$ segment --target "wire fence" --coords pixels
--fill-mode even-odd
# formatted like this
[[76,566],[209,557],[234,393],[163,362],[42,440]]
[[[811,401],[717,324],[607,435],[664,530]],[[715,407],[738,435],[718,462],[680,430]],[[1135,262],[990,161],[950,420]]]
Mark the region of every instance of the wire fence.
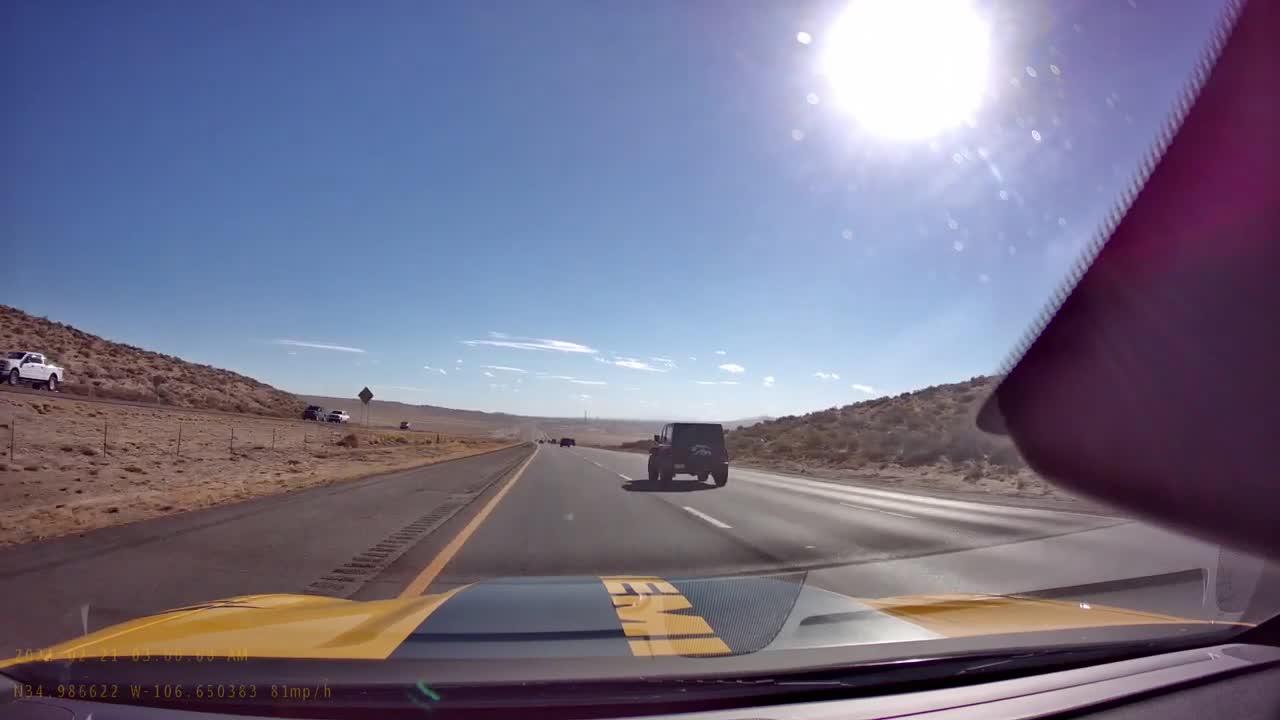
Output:
[[187,460],[238,458],[264,453],[298,455],[324,453],[337,449],[389,445],[426,445],[450,442],[447,434],[432,431],[358,427],[346,424],[197,413],[192,411],[141,409],[114,406],[69,409],[54,403],[37,402],[9,403],[9,408],[0,408],[0,437],[5,444],[3,457],[10,463],[21,463],[24,459],[56,457],[100,457],[115,460],[138,458],[179,458]]

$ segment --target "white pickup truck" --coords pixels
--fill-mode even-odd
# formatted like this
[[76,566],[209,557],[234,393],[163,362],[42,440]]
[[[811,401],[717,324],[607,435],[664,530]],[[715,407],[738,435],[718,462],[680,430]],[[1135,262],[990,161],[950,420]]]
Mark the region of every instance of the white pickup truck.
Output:
[[18,385],[22,383],[28,383],[35,388],[42,386],[51,391],[56,391],[59,383],[65,376],[64,369],[48,362],[42,353],[19,351],[4,352],[3,359],[0,359],[0,381],[6,381],[11,385]]

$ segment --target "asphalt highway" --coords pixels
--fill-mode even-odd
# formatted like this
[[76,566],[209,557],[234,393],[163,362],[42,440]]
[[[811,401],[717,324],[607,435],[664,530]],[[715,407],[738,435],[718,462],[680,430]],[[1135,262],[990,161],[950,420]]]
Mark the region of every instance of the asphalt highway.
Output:
[[673,578],[805,572],[805,582],[857,598],[947,593],[1033,593],[1208,619],[1222,616],[1213,589],[1218,582],[1218,549],[1127,518],[916,494],[733,468],[726,488],[680,476],[669,488],[647,482],[644,455],[577,447],[528,446],[334,486],[0,550],[0,656],[35,649],[144,614],[235,595],[266,593],[316,593],[356,599],[375,599],[443,591],[471,582],[501,577],[639,575]]
[[646,455],[586,448],[543,445],[505,497],[432,582],[430,593],[493,577],[638,574],[683,577],[805,571],[809,582],[847,595],[867,598],[940,593],[1042,593],[1116,600],[1148,610],[1204,617],[1216,611],[1204,605],[1204,585],[1211,581],[1218,557],[1216,548],[1121,517],[925,496],[734,468],[724,488],[681,475],[667,488],[647,481]]
[[[433,514],[465,511],[467,502],[482,494],[503,470],[528,457],[528,446],[521,447],[286,495],[275,496],[34,543],[0,549],[0,656],[31,652],[90,631],[152,613],[232,596],[267,593],[312,593],[348,597],[364,578],[343,572],[350,563],[379,565],[428,535],[448,531],[448,521]],[[432,532],[424,532],[437,519],[447,521]]]

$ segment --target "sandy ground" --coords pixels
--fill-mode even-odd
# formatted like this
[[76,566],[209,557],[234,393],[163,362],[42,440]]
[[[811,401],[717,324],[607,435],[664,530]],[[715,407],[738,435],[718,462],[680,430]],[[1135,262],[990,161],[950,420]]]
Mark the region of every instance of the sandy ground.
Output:
[[34,395],[0,392],[0,529],[0,546],[22,543],[257,497],[287,492],[469,455],[512,444],[510,439],[440,436],[426,427],[406,432],[228,414],[209,414],[185,410],[96,403],[44,394]]

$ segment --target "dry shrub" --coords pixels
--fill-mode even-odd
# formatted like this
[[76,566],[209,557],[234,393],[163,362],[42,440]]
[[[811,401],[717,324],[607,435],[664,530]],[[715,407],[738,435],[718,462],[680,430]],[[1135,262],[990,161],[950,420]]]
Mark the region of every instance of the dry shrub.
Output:
[[0,335],[10,345],[40,349],[66,369],[66,377],[62,377],[61,390],[65,394],[165,404],[204,409],[237,410],[254,414],[287,417],[299,417],[305,404],[296,396],[232,372],[187,362],[172,356],[148,351],[129,345],[107,341],[64,324],[33,316],[12,307],[0,305]]
[[973,426],[973,408],[994,385],[996,378],[979,377],[958,383],[934,386],[892,397],[883,397],[798,416],[787,416],[730,431],[725,439],[733,457],[747,460],[755,459],[781,467],[791,464],[832,465],[854,469],[891,463],[909,467],[938,466],[974,473],[975,466],[997,472],[1020,470],[1026,466],[1008,441],[983,434]]

